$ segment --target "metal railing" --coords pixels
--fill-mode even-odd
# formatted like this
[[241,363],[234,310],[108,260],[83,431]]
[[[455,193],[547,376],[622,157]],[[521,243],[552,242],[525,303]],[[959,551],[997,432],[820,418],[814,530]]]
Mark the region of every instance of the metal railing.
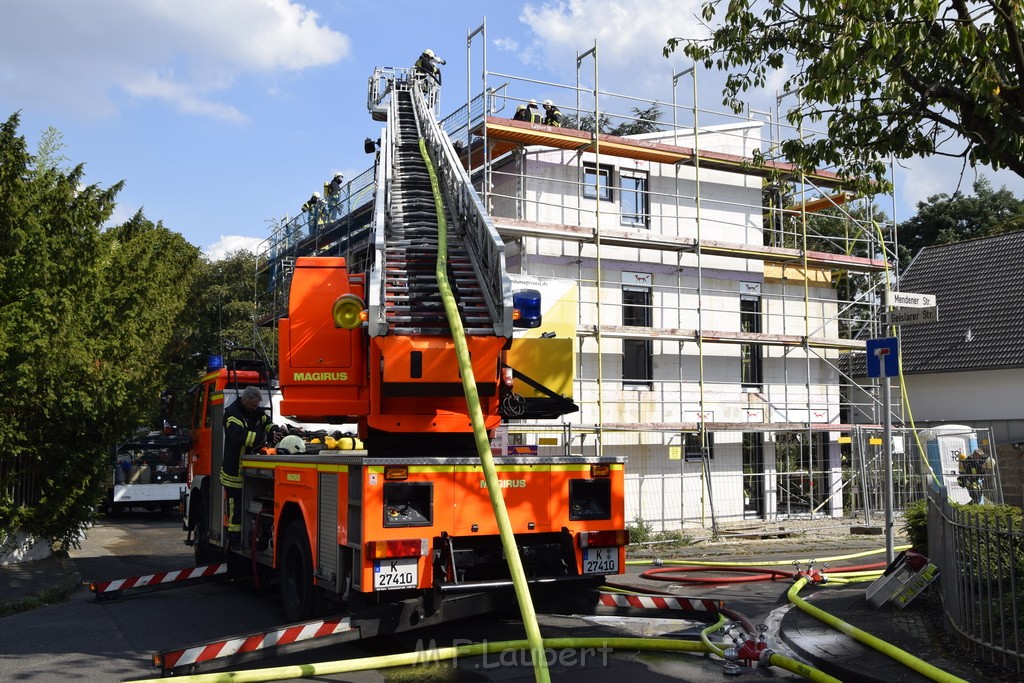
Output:
[[1024,671],[1024,648],[1022,626],[1024,594],[1018,594],[1018,587],[1024,587],[1024,518],[1018,509],[1001,506],[962,506],[950,501],[946,490],[932,489],[929,493],[928,518],[928,556],[940,569],[939,585],[947,628],[977,657],[1018,673]]
[[455,151],[453,144],[435,117],[428,91],[414,89],[413,102],[418,111],[427,147],[437,166],[439,182],[448,202],[448,208],[456,224],[456,229],[472,255],[472,263],[485,294],[485,299],[493,321],[496,336],[512,336],[512,301],[511,284],[505,264],[505,247]]

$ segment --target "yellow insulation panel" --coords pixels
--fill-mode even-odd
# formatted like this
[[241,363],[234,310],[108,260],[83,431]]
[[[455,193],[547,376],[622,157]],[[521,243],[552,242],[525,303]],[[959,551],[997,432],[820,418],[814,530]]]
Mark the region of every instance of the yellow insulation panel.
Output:
[[802,283],[806,280],[810,286],[831,287],[832,281],[831,270],[811,267],[805,268],[799,264],[785,264],[773,262],[764,262],[764,275],[765,281],[773,282],[792,283],[798,282]]
[[[555,392],[568,398],[573,397],[574,357],[573,339],[567,338],[529,338],[514,338],[506,357],[507,364]],[[512,389],[518,394],[527,398],[543,398],[548,396],[517,379]]]

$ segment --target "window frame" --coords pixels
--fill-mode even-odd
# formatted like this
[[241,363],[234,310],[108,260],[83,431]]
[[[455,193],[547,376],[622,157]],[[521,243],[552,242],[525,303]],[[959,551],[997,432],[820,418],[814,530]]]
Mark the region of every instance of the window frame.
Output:
[[[645,171],[620,171],[619,182],[620,224],[648,229],[650,225],[650,174]],[[626,197],[636,197],[637,206],[633,207],[636,211],[627,213],[625,205]],[[636,181],[641,187],[628,189],[625,184],[629,181]]]
[[[584,199],[598,199],[602,201],[614,201],[614,195],[613,190],[614,166],[606,164],[597,164],[593,162],[584,162],[582,169],[582,193]],[[595,175],[598,181],[595,188]],[[600,182],[603,177],[604,182]]]

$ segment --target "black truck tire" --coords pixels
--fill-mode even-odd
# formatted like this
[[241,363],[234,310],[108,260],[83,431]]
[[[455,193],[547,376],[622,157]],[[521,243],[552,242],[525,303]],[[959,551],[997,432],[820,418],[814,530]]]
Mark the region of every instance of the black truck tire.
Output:
[[202,494],[194,493],[194,498],[190,503],[190,521],[194,521],[194,549],[195,561],[197,565],[204,565],[214,563],[214,554],[209,539],[209,524],[206,499]]
[[305,526],[302,520],[293,520],[287,527],[284,534],[284,541],[281,547],[280,582],[281,603],[286,618],[290,621],[301,621],[311,619],[315,610],[316,598],[310,545],[307,536]]

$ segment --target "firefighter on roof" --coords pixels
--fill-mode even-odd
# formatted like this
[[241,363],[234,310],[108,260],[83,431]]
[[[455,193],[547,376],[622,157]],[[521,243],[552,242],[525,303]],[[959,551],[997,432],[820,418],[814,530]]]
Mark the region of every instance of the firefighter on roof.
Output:
[[254,386],[247,386],[238,399],[225,410],[224,417],[225,436],[224,453],[219,478],[228,495],[228,533],[237,536],[240,531],[240,512],[242,479],[239,472],[241,455],[255,452],[267,442],[276,443],[279,439],[279,431],[260,407],[262,396],[260,390]]
[[547,125],[559,127],[561,126],[563,117],[561,112],[553,103],[549,98],[542,103],[545,110],[545,115],[543,123]]
[[427,49],[421,55],[414,65],[414,70],[430,77],[440,86],[441,84],[441,73],[438,64],[442,65],[447,64],[445,60],[436,56],[431,49]]

